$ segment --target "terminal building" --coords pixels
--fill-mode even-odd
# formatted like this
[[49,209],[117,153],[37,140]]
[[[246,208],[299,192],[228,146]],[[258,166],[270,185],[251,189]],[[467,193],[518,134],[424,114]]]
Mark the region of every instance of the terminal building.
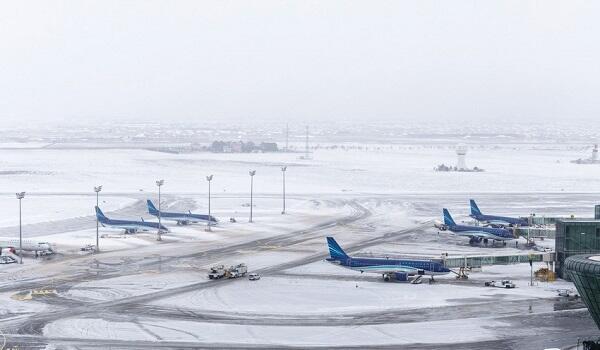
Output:
[[564,269],[574,283],[581,297],[588,309],[597,326],[600,328],[600,255],[591,254],[593,255],[585,255],[571,256],[566,259],[564,263]]
[[[556,260],[556,271],[559,277],[565,279],[570,279],[570,275],[566,273],[565,266],[567,258],[575,255],[590,254],[600,255],[600,205],[595,206],[595,217],[592,219],[561,219],[556,221],[556,238],[555,242]],[[598,263],[600,267],[600,259]]]

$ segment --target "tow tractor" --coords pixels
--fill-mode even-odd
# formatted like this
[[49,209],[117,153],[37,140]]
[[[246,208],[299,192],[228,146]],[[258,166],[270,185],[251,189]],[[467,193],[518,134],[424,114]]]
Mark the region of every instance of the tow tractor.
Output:
[[219,279],[225,277],[226,273],[226,271],[224,265],[217,265],[210,268],[209,276],[208,274],[209,279]]
[[485,286],[488,287],[504,288],[511,289],[516,287],[516,285],[512,282],[509,280],[503,280],[499,282],[497,281],[489,281],[485,282]]

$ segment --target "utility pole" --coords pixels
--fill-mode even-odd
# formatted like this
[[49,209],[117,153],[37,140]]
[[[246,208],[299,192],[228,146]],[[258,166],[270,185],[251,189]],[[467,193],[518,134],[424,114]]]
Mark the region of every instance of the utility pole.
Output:
[[[96,248],[95,250],[97,254],[100,251],[99,246],[99,222],[97,214],[96,217]],[[102,189],[102,185],[101,185],[93,187],[96,194],[96,208],[99,208],[99,193]]]
[[22,207],[21,202],[25,195],[25,192],[19,192],[21,193],[16,193],[16,196],[19,201],[19,264],[23,264],[22,257]]
[[208,182],[208,213],[207,228],[206,230],[210,232],[211,230],[211,223],[212,219],[211,212],[211,182],[213,178],[213,175],[210,175],[206,177],[206,179]]
[[250,213],[249,222],[252,223],[253,221],[253,178],[256,172],[256,170],[252,170],[248,172],[251,178],[250,198]]
[[161,241],[162,239],[161,235],[162,231],[161,218],[161,188],[163,184],[164,186],[164,180],[161,179],[156,181],[156,185],[158,186],[158,203],[159,207],[158,209],[159,213],[158,214],[159,222],[157,236],[157,241]]
[[281,168],[283,180],[283,209],[281,213],[281,214],[285,214],[286,208],[286,196],[285,198],[286,193],[285,174],[286,174],[287,166],[282,166]]
[[285,148],[285,152],[289,152],[289,123],[286,123],[286,135]]
[[532,265],[533,261],[533,256],[530,252],[529,256],[530,272],[530,286],[533,286],[533,269]]

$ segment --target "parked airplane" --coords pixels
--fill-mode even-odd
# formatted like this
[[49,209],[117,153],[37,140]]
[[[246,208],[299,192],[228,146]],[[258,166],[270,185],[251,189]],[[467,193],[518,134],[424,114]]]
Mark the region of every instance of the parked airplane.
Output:
[[440,263],[432,260],[405,258],[401,259],[379,258],[355,257],[349,257],[332,237],[327,237],[327,240],[330,256],[327,261],[338,264],[342,266],[356,271],[382,274],[384,280],[389,281],[393,278],[400,281],[406,281],[408,276],[421,275],[430,275],[432,280],[434,275],[446,274],[452,271]]
[[443,208],[444,224],[439,228],[443,231],[448,230],[456,234],[456,235],[470,237],[469,243],[472,245],[482,242],[487,245],[489,240],[498,241],[502,241],[505,246],[507,241],[515,238],[513,234],[510,230],[504,228],[482,227],[478,226],[460,225],[456,224],[456,223],[446,208]]
[[[54,253],[53,249],[50,243],[46,242],[41,242],[30,240],[22,240],[22,250],[27,251],[34,252],[36,256],[40,253],[45,254],[50,254]],[[19,239],[17,238],[0,237],[0,256],[3,249],[9,249],[13,253],[19,250]]]
[[215,225],[218,221],[212,216],[201,214],[193,214],[190,212],[186,213],[182,213],[159,211],[154,205],[151,200],[147,200],[147,205],[149,214],[158,217],[160,212],[161,219],[166,220],[176,221],[178,225],[186,225],[192,223],[196,223],[200,222],[207,223],[210,221],[210,225]]
[[482,222],[487,223],[493,227],[520,226],[528,226],[528,221],[524,219],[518,218],[500,216],[492,215],[486,215],[481,212],[476,203],[472,198],[470,201],[470,208],[471,212],[470,216],[476,220]]
[[124,229],[126,233],[135,233],[139,231],[143,231],[160,230],[164,232],[170,232],[164,225],[159,225],[159,223],[151,222],[147,222],[141,219],[141,221],[121,220],[110,219],[105,216],[100,209],[96,205],[95,209],[98,220],[103,227],[111,227]]

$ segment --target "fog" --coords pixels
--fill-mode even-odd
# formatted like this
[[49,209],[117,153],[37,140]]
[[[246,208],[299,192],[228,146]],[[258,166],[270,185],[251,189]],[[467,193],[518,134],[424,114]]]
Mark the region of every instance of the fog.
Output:
[[6,126],[26,122],[91,122],[132,121],[140,122],[271,121],[309,122],[320,121],[498,121],[557,121],[597,118],[600,86],[600,48],[597,40],[600,28],[597,18],[599,2],[511,1],[463,2],[401,1],[100,1],[15,1],[0,3],[0,119]]

